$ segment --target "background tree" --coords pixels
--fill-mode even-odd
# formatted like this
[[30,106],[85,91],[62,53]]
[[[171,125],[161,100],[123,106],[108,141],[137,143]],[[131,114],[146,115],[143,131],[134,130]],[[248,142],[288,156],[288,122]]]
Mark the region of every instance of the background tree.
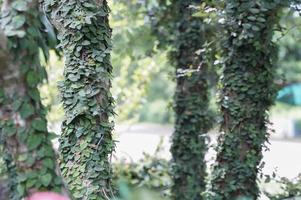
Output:
[[116,101],[116,113],[118,113],[116,121],[131,122],[144,121],[165,123],[171,121],[171,109],[166,109],[173,92],[174,86],[168,76],[171,71],[170,65],[167,58],[167,51],[157,48],[158,39],[152,34],[150,23],[146,19],[146,14],[147,10],[145,1],[135,0],[122,1],[118,0],[109,2],[112,9],[110,23],[114,31],[112,39],[114,44],[112,52],[112,63],[114,67],[114,75],[112,91]]
[[59,33],[60,46],[63,50],[65,58],[64,80],[59,85],[63,101],[66,119],[64,120],[62,128],[62,134],[60,140],[61,165],[62,174],[65,178],[74,199],[87,199],[91,200],[96,199],[108,199],[112,192],[111,187],[111,182],[112,172],[110,162],[110,158],[115,146],[112,136],[113,124],[110,119],[113,114],[113,99],[110,92],[112,67],[110,63],[111,41],[111,29],[108,22],[109,8],[106,1],[99,1],[95,0],[87,2],[86,1],[66,0],[68,1],[45,1],[46,9],[51,14],[51,18]]
[[47,122],[45,117],[46,111],[42,105],[38,89],[38,85],[47,77],[44,69],[40,63],[40,49],[42,49],[47,59],[48,46],[44,32],[40,31],[44,28],[40,19],[39,8],[38,1],[32,0],[25,1],[21,0],[12,1],[4,0],[2,5],[1,20],[1,25],[0,76],[0,135],[2,143],[4,146],[4,158],[6,162],[10,184],[10,199],[15,200],[22,199],[35,192],[44,190],[60,192],[62,188],[62,182],[60,177],[56,174],[55,154],[52,148],[51,140],[53,135],[48,132],[47,127]]
[[262,158],[262,151],[266,147],[264,143],[268,140],[267,125],[269,123],[267,111],[273,103],[276,92],[276,88],[274,82],[276,67],[274,66],[277,50],[276,46],[272,41],[275,26],[278,24],[278,11],[281,4],[277,1],[250,1],[228,0],[226,2],[224,22],[225,36],[223,44],[224,63],[223,72],[221,79],[222,86],[221,93],[221,109],[223,117],[221,124],[222,135],[218,138],[217,155],[216,161],[212,175],[211,190],[214,200],[222,200],[246,198],[251,199],[256,199],[260,193],[256,182],[258,174],[263,166],[259,165]]
[[153,15],[154,33],[161,39],[161,45],[171,44],[172,48],[170,55],[170,59],[175,67],[176,75],[176,89],[174,97],[175,125],[175,132],[173,133],[171,150],[173,167],[173,178],[174,184],[172,188],[172,198],[182,200],[197,200],[202,199],[201,193],[205,191],[206,163],[204,159],[207,151],[207,133],[212,126],[213,120],[209,108],[208,83],[209,76],[207,64],[203,48],[206,42],[210,28],[200,17],[194,17],[193,14],[197,11],[196,6],[199,6],[199,1],[192,0],[188,1],[176,1],[167,2],[169,1],[159,1],[159,6]]
[[[301,65],[300,61],[301,57],[300,47],[300,43],[295,41],[299,41],[301,37],[300,26],[301,19],[298,13],[295,9],[290,9],[286,8],[281,11],[281,18],[280,22],[281,28],[280,30],[276,32],[274,37],[275,41],[279,46],[279,54],[278,52],[279,58],[277,64],[277,70],[279,75],[279,79],[284,79],[284,85],[301,82],[300,81]],[[281,80],[276,81],[281,83]]]

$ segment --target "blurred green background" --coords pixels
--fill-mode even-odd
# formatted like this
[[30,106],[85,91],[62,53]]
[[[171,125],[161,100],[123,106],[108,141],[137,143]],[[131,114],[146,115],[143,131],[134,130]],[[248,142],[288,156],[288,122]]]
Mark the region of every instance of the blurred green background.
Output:
[[[156,1],[149,0],[146,6],[146,1],[138,0],[130,0],[126,1],[115,0],[110,1],[112,13],[111,14],[111,26],[113,29],[113,42],[114,46],[112,54],[112,63],[114,67],[114,75],[112,92],[115,98],[116,102],[117,123],[125,122],[130,123],[145,122],[167,124],[171,124],[173,120],[172,103],[173,92],[175,85],[172,79],[174,73],[174,69],[168,61],[168,54],[169,48],[163,50],[158,48],[158,42],[152,34],[149,20],[146,16],[147,10]],[[280,26],[273,39],[279,44],[278,72],[278,76],[276,81],[280,88],[293,83],[301,82],[301,38],[301,20],[297,13],[287,9],[283,13]],[[52,51],[50,63],[46,65],[49,81],[41,86],[41,90],[44,104],[49,106],[50,111],[48,117],[50,124],[60,123],[63,117],[63,113],[58,96],[57,83],[62,78],[63,70],[63,60],[57,56]],[[299,124],[301,120],[301,107],[288,105],[277,101],[271,112],[273,116],[292,116]],[[215,84],[218,85],[214,79],[211,89],[211,106],[213,111],[218,112],[218,107],[216,104],[216,89]]]

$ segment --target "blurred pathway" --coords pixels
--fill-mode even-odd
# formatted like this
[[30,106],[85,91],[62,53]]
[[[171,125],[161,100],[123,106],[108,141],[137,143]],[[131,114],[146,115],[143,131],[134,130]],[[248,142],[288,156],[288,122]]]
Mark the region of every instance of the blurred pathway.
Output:
[[[160,125],[154,124],[139,124],[130,126],[126,125],[116,126],[116,140],[118,141],[115,156],[116,159],[126,158],[129,161],[136,161],[143,157],[143,152],[153,154],[156,148],[159,143],[161,138],[163,139],[163,144],[164,150],[161,156],[169,160],[170,156],[169,150],[170,146],[170,137],[173,130],[171,126]],[[301,142],[288,141],[276,140],[271,140],[269,145],[270,151],[264,152],[264,160],[266,163],[264,169],[264,174],[272,174],[275,169],[279,176],[283,176],[289,178],[293,178],[297,176],[301,171]],[[213,149],[210,149],[207,158],[209,160],[213,157],[215,153]],[[215,143],[215,138],[216,137],[212,136],[213,143]]]

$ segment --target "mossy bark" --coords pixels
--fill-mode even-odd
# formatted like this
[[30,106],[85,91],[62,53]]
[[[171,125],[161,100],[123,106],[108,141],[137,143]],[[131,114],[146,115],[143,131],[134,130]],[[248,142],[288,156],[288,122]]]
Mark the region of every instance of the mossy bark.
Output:
[[65,178],[74,199],[85,200],[96,200],[109,199],[112,195],[111,181],[112,173],[110,159],[115,146],[112,136],[113,123],[110,118],[114,115],[113,107],[114,101],[110,92],[112,73],[112,67],[110,62],[111,42],[111,29],[109,25],[109,8],[106,0],[79,1],[75,0],[69,0],[65,1],[54,1],[48,5],[46,2],[46,11],[50,13],[53,24],[57,27],[59,34],[60,46],[63,50],[65,58],[64,80],[59,84],[66,118],[63,123],[62,130],[62,134],[60,140],[61,165],[62,174]]
[[205,155],[207,151],[207,145],[208,139],[207,133],[212,125],[213,119],[209,112],[208,81],[207,66],[204,60],[203,47],[206,40],[206,27],[201,18],[193,17],[193,8],[189,7],[196,1],[174,1],[172,10],[176,13],[173,23],[176,27],[173,44],[174,49],[171,54],[171,58],[176,69],[176,89],[174,97],[175,125],[175,132],[173,133],[171,150],[172,156],[172,173],[174,184],[172,188],[172,198],[176,200],[199,200],[203,199],[201,193],[205,191],[206,185],[205,181],[206,175],[206,168]]
[[221,110],[223,118],[221,125],[222,134],[218,137],[217,156],[212,175],[211,191],[213,195],[212,199],[215,200],[257,199],[259,195],[259,189],[257,183],[257,176],[261,169],[262,151],[266,148],[265,144],[269,137],[267,125],[268,125],[268,110],[273,103],[276,92],[276,88],[274,83],[275,65],[274,65],[277,49],[275,45],[272,41],[273,31],[278,19],[277,13],[278,9],[277,2],[257,1],[259,2],[252,1],[228,0],[225,10],[225,22],[224,27],[226,31],[223,46],[224,62],[223,73],[221,79],[222,86],[221,93]]
[[51,136],[47,129],[46,111],[41,102],[38,86],[45,78],[45,71],[40,64],[39,49],[44,47],[45,43],[41,33],[42,25],[39,19],[39,8],[38,1],[33,0],[25,2],[20,0],[13,1],[5,0],[2,5],[1,18],[1,24],[0,77],[0,132],[1,142],[4,147],[4,158],[7,164],[8,176],[10,183],[10,199],[20,200],[35,192],[44,190],[60,192],[62,188],[62,182],[60,177],[56,171],[56,158],[54,150],[52,149]]

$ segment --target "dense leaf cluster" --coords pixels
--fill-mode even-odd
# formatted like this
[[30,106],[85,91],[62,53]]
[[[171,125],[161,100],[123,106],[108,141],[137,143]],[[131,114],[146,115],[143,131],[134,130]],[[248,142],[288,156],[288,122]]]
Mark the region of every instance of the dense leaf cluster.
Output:
[[74,198],[82,200],[84,199],[95,200],[107,199],[111,194],[111,176],[110,156],[114,149],[115,145],[113,141],[111,133],[113,128],[113,123],[109,120],[113,113],[113,99],[110,92],[112,67],[110,62],[111,42],[111,29],[108,23],[109,8],[106,1],[97,1],[71,0],[63,1],[49,0],[45,2],[47,11],[50,15],[59,32],[60,46],[63,50],[65,58],[64,80],[59,84],[66,118],[63,123],[62,128],[62,134],[60,139],[61,167],[61,171]]
[[212,195],[211,199],[217,200],[240,199],[244,198],[251,199],[255,199],[259,196],[259,191],[256,180],[261,168],[262,151],[268,138],[267,125],[269,123],[267,111],[274,101],[276,90],[274,83],[275,68],[274,64],[277,51],[276,47],[272,40],[275,25],[278,23],[278,10],[280,6],[280,1],[252,1],[228,0],[226,4],[223,21],[225,33],[224,32],[223,51],[224,59],[223,73],[221,79],[222,88],[220,98],[221,109],[223,118],[221,125],[222,134],[218,139],[217,156],[212,175],[211,189]]
[[55,156],[51,142],[52,136],[47,130],[46,111],[42,105],[38,89],[38,85],[47,77],[44,69],[40,63],[39,50],[41,49],[47,52],[47,41],[44,39],[42,30],[43,26],[40,18],[38,1],[30,0],[16,0],[11,3],[6,1],[3,4],[3,12],[1,12],[1,30],[3,33],[1,54],[6,56],[1,57],[0,80],[0,133],[1,139],[5,148],[5,159],[11,185],[10,199],[21,199],[33,192],[43,190],[61,191],[62,182],[56,173]]

